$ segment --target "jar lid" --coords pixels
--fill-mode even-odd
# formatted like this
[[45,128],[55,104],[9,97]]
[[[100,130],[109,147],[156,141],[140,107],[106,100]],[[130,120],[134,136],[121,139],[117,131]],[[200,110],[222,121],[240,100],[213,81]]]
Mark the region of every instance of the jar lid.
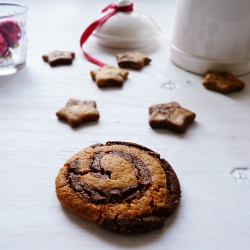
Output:
[[[161,32],[159,28],[156,24],[148,15],[134,11],[129,12],[118,12],[97,28],[93,34],[97,39],[98,43],[105,46],[115,48],[136,48],[141,47],[147,45],[155,39]],[[120,0],[117,6],[122,6],[132,4],[132,1],[124,0]]]

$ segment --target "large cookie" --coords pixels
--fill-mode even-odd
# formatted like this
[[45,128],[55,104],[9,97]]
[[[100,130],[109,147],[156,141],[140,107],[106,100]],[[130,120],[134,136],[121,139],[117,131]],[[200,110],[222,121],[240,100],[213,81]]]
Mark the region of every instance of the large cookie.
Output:
[[174,171],[168,162],[155,152],[143,146],[133,143],[112,141],[105,144],[96,144],[84,149],[68,159],[60,171],[56,179],[56,193],[59,200],[64,207],[87,220],[88,220],[110,230],[122,233],[139,233],[157,229],[162,227],[166,218],[173,212],[178,205],[181,193],[178,179]]

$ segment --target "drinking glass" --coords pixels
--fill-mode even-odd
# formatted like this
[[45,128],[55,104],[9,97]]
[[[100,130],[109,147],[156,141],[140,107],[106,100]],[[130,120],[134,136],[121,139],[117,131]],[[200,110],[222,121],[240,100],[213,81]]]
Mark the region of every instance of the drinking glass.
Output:
[[24,5],[13,3],[0,3],[0,75],[7,75],[15,73],[25,67],[26,61],[27,42],[26,25],[27,11],[27,7]]

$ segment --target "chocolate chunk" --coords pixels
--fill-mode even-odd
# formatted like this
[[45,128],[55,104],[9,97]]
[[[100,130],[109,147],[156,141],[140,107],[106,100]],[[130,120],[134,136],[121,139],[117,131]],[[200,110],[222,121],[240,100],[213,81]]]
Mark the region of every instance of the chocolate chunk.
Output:
[[114,231],[118,231],[118,227],[115,223],[114,220],[105,218],[101,224],[99,225],[102,226],[104,228]]
[[71,163],[70,161],[69,168],[72,170],[76,170],[79,166],[80,162],[79,164],[79,159],[77,159],[73,160]]
[[163,227],[163,222],[160,217],[156,216],[150,216],[146,217],[143,217],[142,221],[143,220],[144,227],[147,229],[158,229]]
[[96,147],[103,146],[103,144],[99,143],[97,143],[92,145],[89,147],[95,148]]
[[134,233],[145,232],[146,230],[143,223],[142,219],[138,218],[132,218],[128,219],[119,220],[115,223],[118,225],[120,233],[132,234]]

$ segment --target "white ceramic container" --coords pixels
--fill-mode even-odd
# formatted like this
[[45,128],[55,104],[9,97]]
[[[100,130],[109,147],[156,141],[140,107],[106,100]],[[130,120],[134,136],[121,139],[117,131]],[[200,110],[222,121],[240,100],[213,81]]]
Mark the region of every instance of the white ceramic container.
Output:
[[[161,32],[159,28],[154,21],[147,15],[143,13],[135,11],[129,12],[117,12],[114,16],[110,17],[107,21],[97,28],[93,33],[96,38],[98,43],[104,46],[115,48],[120,48],[124,49],[133,48],[138,48],[147,45],[153,41]],[[118,6],[128,5],[134,1],[123,0],[118,1]],[[104,12],[103,15],[108,14]]]
[[250,72],[250,0],[178,0],[176,17],[171,44],[171,59],[174,64],[185,70],[200,74],[204,74],[209,71],[228,71],[235,75],[241,75]]

